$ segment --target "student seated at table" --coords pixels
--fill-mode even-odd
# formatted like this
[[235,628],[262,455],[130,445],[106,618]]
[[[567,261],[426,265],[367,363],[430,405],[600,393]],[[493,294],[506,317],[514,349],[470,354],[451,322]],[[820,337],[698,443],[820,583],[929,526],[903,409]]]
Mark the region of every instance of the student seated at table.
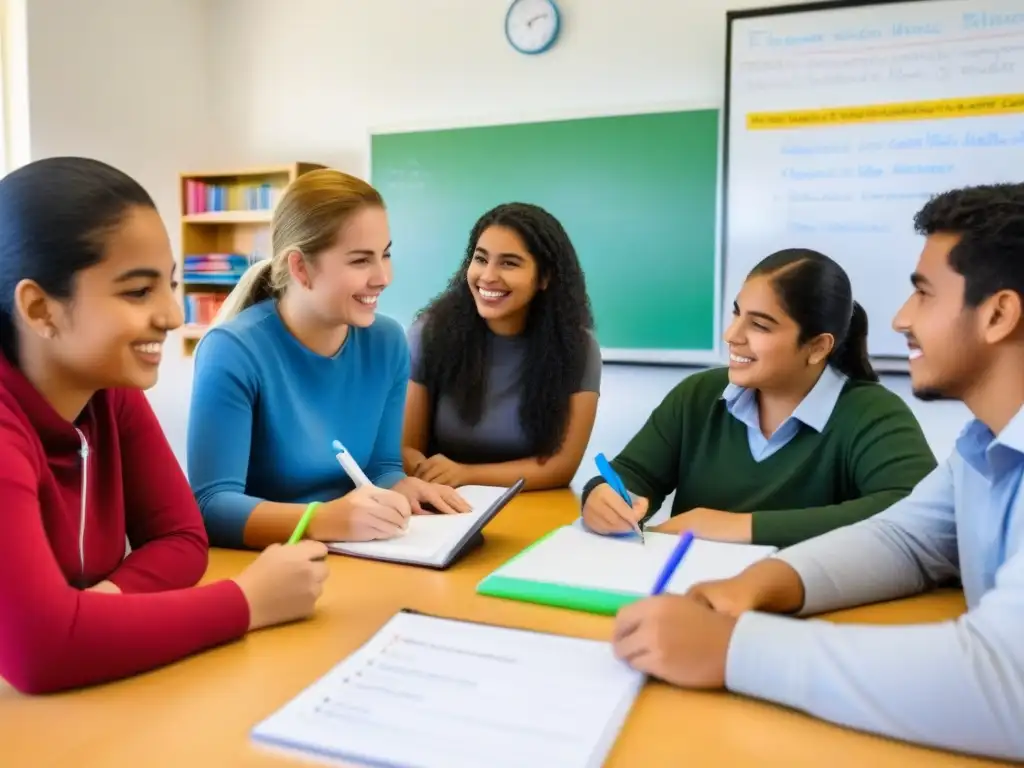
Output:
[[592,332],[593,321],[583,273],[572,242],[559,221],[542,207],[510,202],[485,213],[473,227],[464,260],[445,292],[423,310],[409,332],[412,372],[406,408],[403,456],[407,472],[425,480],[456,486],[470,484],[506,486],[523,477],[528,491],[568,486],[579,467],[595,421],[601,374],[601,353]]
[[[962,431],[953,453],[914,489],[913,494],[870,519],[795,546],[729,580],[696,585],[687,596],[648,599],[622,610],[616,622],[616,653],[637,669],[677,685],[704,688],[725,686],[735,692],[775,702],[845,726],[924,745],[1018,761],[1024,760],[1024,498],[1020,491],[1024,462],[1024,183],[957,189],[931,199],[915,217],[916,229],[927,239],[911,279],[915,290],[893,322],[908,340],[912,389],[921,400],[954,399],[964,402],[975,417]],[[797,620],[769,613],[809,615],[909,596],[960,579],[968,611],[957,620],[908,626],[861,626]]]
[[881,385],[867,358],[868,319],[862,307],[853,300],[849,278],[837,262],[813,250],[789,249],[772,254],[752,270],[733,303],[733,321],[724,334],[729,350],[729,365],[686,377],[664,400],[612,464],[635,499],[630,507],[599,475],[584,487],[583,521],[597,533],[624,532],[656,511],[670,492],[676,491],[670,520],[651,530],[678,533],[689,531],[703,539],[785,546],[873,515],[905,496],[936,464],[913,413],[899,397]]
[[[453,489],[404,475],[401,457],[402,420],[409,369],[409,354],[404,331],[396,321],[376,313],[378,298],[392,280],[391,245],[386,211],[379,193],[366,182],[335,170],[321,169],[302,175],[284,191],[271,223],[272,258],[252,266],[227,298],[212,327],[197,347],[187,443],[188,472],[213,545],[228,547],[259,547],[288,539],[310,503],[322,502],[305,533],[319,541],[353,541],[390,538],[402,531],[411,512],[424,512],[424,505],[445,513],[468,511],[468,505]],[[337,461],[333,441],[339,440],[373,484],[356,488]]]
[[236,578],[195,587],[207,568],[208,543],[196,501],[142,390],[155,385],[164,340],[183,321],[174,291],[174,261],[164,226],[147,191],[125,174],[96,160],[73,158],[49,158],[25,165],[0,180],[0,501],[4,529],[0,538],[0,677],[20,692],[39,694],[108,681],[146,671],[245,634],[248,630],[303,617],[311,613],[327,575],[322,544],[270,548]]

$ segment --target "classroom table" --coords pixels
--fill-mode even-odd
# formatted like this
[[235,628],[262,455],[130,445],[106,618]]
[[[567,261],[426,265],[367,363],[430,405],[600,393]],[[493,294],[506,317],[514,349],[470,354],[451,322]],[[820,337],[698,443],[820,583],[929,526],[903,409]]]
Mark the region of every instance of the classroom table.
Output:
[[[554,527],[571,521],[578,513],[577,499],[569,490],[520,495],[485,529],[486,545],[446,572],[330,556],[331,576],[313,619],[254,633],[242,640],[127,680],[70,693],[26,698],[0,683],[0,764],[5,768],[100,768],[142,766],[149,768],[268,768],[308,764],[256,746],[249,740],[249,729],[361,645],[402,606],[440,615],[606,640],[612,628],[611,618],[478,596],[473,588],[484,575]],[[709,766],[850,766],[974,766],[998,764],[916,747],[843,729],[779,707],[720,692],[690,692],[648,682],[629,717],[606,764],[612,767]],[[833,614],[835,621],[889,624],[943,620],[964,612],[962,594],[944,591],[910,599]],[[251,552],[212,550],[206,581],[232,577],[256,556]]]

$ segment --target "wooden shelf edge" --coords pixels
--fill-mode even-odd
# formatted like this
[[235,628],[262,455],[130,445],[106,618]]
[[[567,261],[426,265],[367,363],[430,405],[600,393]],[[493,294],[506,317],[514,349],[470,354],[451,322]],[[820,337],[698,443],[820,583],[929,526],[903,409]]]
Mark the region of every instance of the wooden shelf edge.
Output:
[[235,211],[215,211],[182,215],[181,219],[184,224],[269,224],[272,220],[273,212],[268,210],[239,210]]
[[[179,270],[183,273],[186,255],[208,252],[225,253],[244,253],[252,257],[270,246],[265,241],[273,221],[273,208],[264,210],[221,210],[187,213],[194,193],[193,182],[204,182],[209,185],[247,186],[268,184],[276,192],[270,196],[270,204],[275,206],[281,190],[309,171],[331,167],[322,164],[303,161],[279,162],[247,167],[226,167],[203,170],[179,171],[178,176],[181,243],[175,256]],[[192,302],[190,298],[202,294],[210,294],[222,298],[237,286],[237,281],[223,282],[218,280],[205,282],[195,274],[182,281],[176,290],[177,299],[190,319],[207,320],[211,306],[205,299]],[[192,322],[183,325],[176,334],[185,357],[190,357],[209,329],[208,325]],[[268,202],[266,197],[236,199],[228,194],[224,200],[239,204]]]
[[182,326],[179,330],[179,332],[182,338],[188,340],[198,340],[202,338],[208,330],[210,326],[191,323]]
[[278,175],[295,175],[299,169],[305,169],[320,168],[327,167],[320,164],[301,161],[296,162],[243,168],[229,168],[200,171],[186,171],[179,174],[181,179],[223,178]]

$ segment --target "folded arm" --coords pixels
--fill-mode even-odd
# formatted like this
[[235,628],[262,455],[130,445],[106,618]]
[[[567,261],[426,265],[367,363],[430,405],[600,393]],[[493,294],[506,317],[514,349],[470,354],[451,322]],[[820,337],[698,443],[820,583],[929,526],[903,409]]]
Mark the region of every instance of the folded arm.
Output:
[[254,412],[259,390],[256,370],[247,350],[227,332],[214,329],[205,336],[196,354],[193,390],[189,417],[187,459],[189,479],[204,520],[211,544],[223,547],[260,547],[286,539],[304,510],[304,505],[272,503],[246,493]]
[[190,487],[144,394],[135,390],[122,390],[110,395],[118,398],[117,417],[120,436],[126,527],[131,552],[107,580],[123,592],[153,592],[192,586],[202,578],[208,563],[208,539],[198,507]]
[[[972,610],[956,621],[908,626],[862,626],[803,621],[756,612],[742,614],[729,645],[726,682],[731,690],[793,707],[838,724],[922,744],[1003,758],[1024,760],[1024,647],[1024,551],[1006,561],[996,574],[995,585]],[[953,468],[948,460],[926,477],[909,497],[873,518],[792,547],[775,556],[795,570],[803,583],[805,598],[801,613],[808,614],[901,597],[932,587],[958,574],[957,532],[953,504]]]
[[[728,657],[726,686],[736,692],[780,703],[841,725],[930,746],[1012,760],[1024,759],[1024,570],[1023,551],[1005,563],[996,576],[996,587],[986,594],[977,607],[956,621],[908,626],[866,626],[833,624],[823,621],[803,621],[757,613],[745,613],[736,625]],[[909,539],[894,545],[891,531],[883,531],[877,544],[908,563],[923,556],[931,560],[937,552],[924,553]],[[860,573],[869,574],[874,563],[865,556]],[[904,588],[912,581],[909,566],[903,579]]]
[[923,479],[909,496],[874,517],[783,550],[776,557],[790,565],[799,575],[804,587],[805,600],[800,613],[811,614],[908,596],[957,578],[959,574],[956,523],[953,502],[953,472],[950,462],[945,461]]
[[[97,591],[81,591],[68,585],[54,557],[43,527],[36,482],[37,472],[26,445],[10,439],[0,449],[0,495],[4,500],[4,533],[0,542],[0,675],[17,690],[35,695],[118,679],[164,665],[203,649],[239,637],[247,631],[249,616],[245,596],[234,582],[224,581],[205,586],[147,594],[109,594]],[[148,564],[136,570],[126,562],[123,583],[149,585]]]

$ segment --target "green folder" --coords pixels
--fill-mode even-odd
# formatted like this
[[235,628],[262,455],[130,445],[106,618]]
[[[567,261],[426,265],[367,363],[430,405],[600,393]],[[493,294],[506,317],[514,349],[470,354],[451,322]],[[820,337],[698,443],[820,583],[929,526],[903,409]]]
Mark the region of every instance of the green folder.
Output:
[[478,594],[495,597],[558,607],[597,614],[613,616],[624,606],[643,598],[644,594],[622,591],[584,588],[550,582],[544,582],[501,576],[497,572],[539,545],[556,533],[556,529],[529,546],[479,582],[476,590]]

